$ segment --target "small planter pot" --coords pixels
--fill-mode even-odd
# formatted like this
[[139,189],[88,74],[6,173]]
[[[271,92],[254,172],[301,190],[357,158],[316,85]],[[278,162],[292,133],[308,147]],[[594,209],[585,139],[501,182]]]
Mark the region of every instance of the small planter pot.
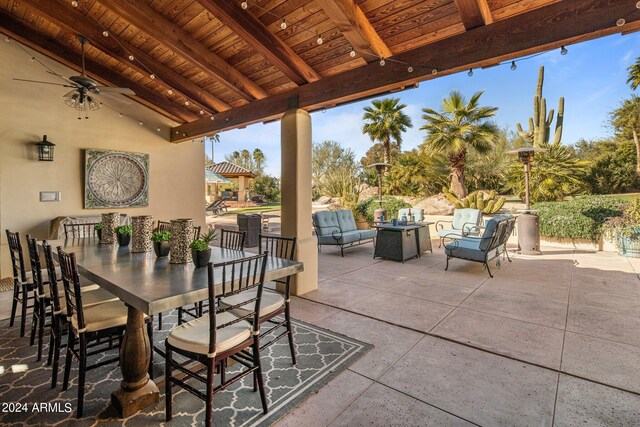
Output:
[[205,267],[206,267],[210,259],[212,250],[210,248],[204,251],[196,251],[192,249],[191,253],[192,255],[192,259],[196,268]]
[[96,232],[99,240],[102,240],[102,229],[96,229]]
[[117,239],[119,246],[128,246],[130,243],[131,239],[131,235],[129,234],[117,234]]
[[169,255],[170,251],[170,245],[169,241],[161,241],[157,242],[153,242],[153,248],[155,253],[157,257],[165,257]]

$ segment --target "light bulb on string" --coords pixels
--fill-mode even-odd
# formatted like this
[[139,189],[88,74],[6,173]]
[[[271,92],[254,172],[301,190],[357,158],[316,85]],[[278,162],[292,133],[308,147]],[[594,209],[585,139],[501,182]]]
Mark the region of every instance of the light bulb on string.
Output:
[[188,100],[184,102],[185,107],[186,106],[189,106],[190,104],[190,103]]
[[436,69],[432,69],[432,75],[436,75],[438,72],[438,70]]
[[636,8],[639,9],[640,9],[640,2],[639,0],[636,4]]
[[407,70],[409,73],[413,73],[414,69],[412,66],[408,66]]
[[73,1],[71,1],[71,3],[72,7],[77,8],[79,4],[79,2],[75,0]]
[[156,130],[158,131],[156,132],[159,132],[161,131],[161,128],[159,127],[158,126]]
[[10,43],[11,39],[7,36],[7,38],[6,36],[4,40],[6,43]]
[[626,21],[624,18],[621,18],[616,21],[616,25],[620,27],[624,25],[625,25]]
[[472,68],[470,69],[469,70],[467,74],[470,78],[471,77],[473,76],[473,70]]
[[320,34],[317,39],[317,44],[319,45],[323,44],[323,39],[321,34]]
[[512,70],[516,70],[517,68],[516,62],[514,61],[512,61],[510,68]]
[[119,117],[122,118],[123,117],[123,113],[119,113]]
[[144,122],[140,121],[137,123],[141,126],[144,124],[142,123]]
[[109,36],[109,32],[106,30],[105,29],[102,33],[104,37],[108,37]]
[[156,78],[155,74],[150,74],[149,78],[152,80],[154,80]]
[[287,24],[285,19],[283,19],[280,25],[281,29],[284,30],[287,28]]
[[244,1],[242,1],[241,4],[241,8],[246,10],[248,7],[248,2]]
[[349,54],[351,56],[349,57],[355,58],[356,54],[356,52],[354,48],[352,47]]
[[204,115],[204,110],[201,109],[199,112],[200,115]]
[[379,62],[380,66],[385,66],[386,63],[384,58],[381,58]]
[[560,52],[561,55],[565,55],[569,52],[568,51],[565,46],[562,46]]
[[34,62],[35,61],[35,57],[32,56],[30,59],[31,62]]
[[173,94],[173,90],[172,89],[168,89],[167,93],[169,94],[167,95],[172,95]]
[[129,55],[128,58],[130,61],[134,61],[135,59],[136,58],[132,55]]

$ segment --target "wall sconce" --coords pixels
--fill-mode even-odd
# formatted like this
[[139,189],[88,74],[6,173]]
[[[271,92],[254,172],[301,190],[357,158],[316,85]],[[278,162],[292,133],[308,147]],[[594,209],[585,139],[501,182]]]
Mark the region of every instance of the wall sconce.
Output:
[[47,140],[47,135],[43,135],[43,140],[35,144],[36,148],[37,148],[38,158],[39,161],[54,161],[54,150],[55,144]]

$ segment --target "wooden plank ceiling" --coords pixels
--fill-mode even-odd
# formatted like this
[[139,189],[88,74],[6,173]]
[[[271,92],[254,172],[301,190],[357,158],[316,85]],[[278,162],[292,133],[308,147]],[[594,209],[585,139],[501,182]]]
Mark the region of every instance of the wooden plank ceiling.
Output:
[[[635,0],[566,1],[548,0],[252,0],[245,3],[235,0],[80,0],[76,3],[69,0],[0,0],[0,31],[38,51],[78,70],[80,46],[75,35],[82,34],[92,42],[87,51],[87,68],[90,76],[104,84],[129,87],[136,92],[135,99],[181,124],[171,131],[171,140],[176,142],[261,121],[274,120],[288,108],[297,107],[312,110],[404,88],[415,83],[468,68],[491,64],[567,44],[618,32],[625,33],[639,29],[640,14]],[[626,19],[624,26],[615,25],[620,18]],[[385,58],[385,69],[379,66],[380,58]]]

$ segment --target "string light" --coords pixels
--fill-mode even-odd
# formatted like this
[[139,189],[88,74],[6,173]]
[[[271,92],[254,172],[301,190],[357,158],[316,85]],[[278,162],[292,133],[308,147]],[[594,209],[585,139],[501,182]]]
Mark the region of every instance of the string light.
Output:
[[141,126],[143,126],[144,123],[142,121],[138,121],[138,124]]
[[569,52],[568,51],[565,46],[562,46],[561,49],[560,53],[561,55],[565,55]]
[[171,89],[172,88],[168,89],[167,93],[169,94],[167,95],[171,95],[173,94],[173,90]]
[[640,2],[639,0],[636,4],[636,8],[639,9],[640,9]]
[[413,73],[414,69],[412,66],[409,66],[407,69],[407,70],[409,73]]
[[123,113],[119,113],[119,117],[122,118],[123,118]]
[[320,34],[317,39],[317,44],[319,45],[323,44],[323,39],[321,34]]
[[149,78],[152,80],[154,80],[156,78],[155,74],[150,74]]
[[517,68],[516,62],[514,61],[512,61],[510,68],[512,70],[516,70]]
[[349,52],[350,57],[354,58],[356,56],[356,52],[354,48],[352,46],[350,53]]
[[284,30],[287,28],[287,24],[285,19],[283,19],[280,25],[281,29]]
[[32,56],[30,59],[31,62],[33,62],[37,59],[36,58]]
[[136,58],[132,55],[129,55],[128,58],[130,61],[134,61],[135,59]]
[[626,21],[624,18],[621,18],[616,21],[616,25],[620,27],[624,25],[625,25]]
[[385,66],[386,63],[384,58],[381,58],[379,62],[380,66]]
[[71,1],[71,5],[75,8],[77,8],[79,4],[79,2],[74,0],[75,1]]
[[472,68],[470,69],[469,70],[467,74],[470,78],[471,77],[473,76],[473,70]]
[[11,39],[7,36],[7,38],[6,36],[4,40],[6,43],[10,43]]
[[432,75],[436,75],[438,72],[438,70],[436,69],[432,69]]
[[247,1],[242,1],[241,4],[242,9],[246,9],[245,10],[248,8],[248,4]]
[[204,110],[201,109],[199,112],[200,115],[204,115]]
[[102,33],[104,37],[108,37],[109,36],[109,32],[106,30],[105,29]]
[[215,118],[212,114],[210,117],[211,122],[212,121],[216,120],[215,119]]
[[187,99],[184,103],[185,106],[189,106],[190,104],[190,103]]
[[159,127],[157,127],[156,131],[159,132],[161,131],[161,128]]

